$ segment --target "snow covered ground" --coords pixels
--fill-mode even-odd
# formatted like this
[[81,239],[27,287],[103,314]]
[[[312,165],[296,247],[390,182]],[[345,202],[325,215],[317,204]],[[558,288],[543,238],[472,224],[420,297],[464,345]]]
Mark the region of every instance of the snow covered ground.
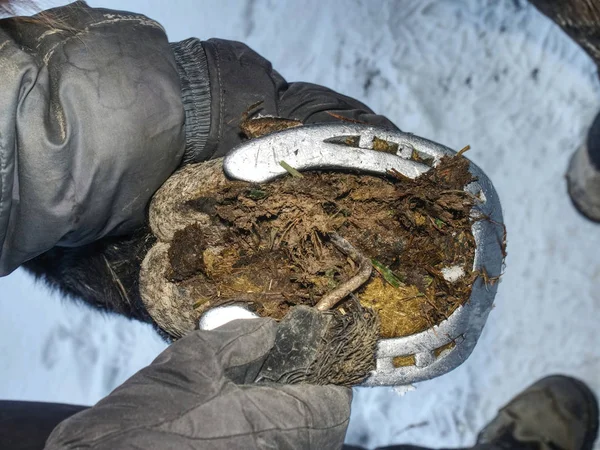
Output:
[[[472,445],[477,432],[510,397],[543,375],[560,372],[580,376],[600,395],[600,356],[597,321],[600,317],[600,228],[579,217],[568,202],[563,175],[570,154],[582,142],[588,125],[600,107],[600,88],[594,67],[589,58],[554,25],[523,0],[407,0],[385,1],[353,0],[275,0],[200,2],[193,0],[89,0],[92,5],[143,12],[163,23],[172,41],[194,36],[202,38],[219,37],[244,41],[271,60],[276,68],[289,79],[320,83],[360,99],[398,124],[401,128],[456,148],[471,144],[470,158],[483,168],[495,184],[503,204],[509,234],[507,270],[483,336],[469,361],[449,375],[419,385],[417,390],[401,397],[386,388],[357,389],[347,441],[369,447],[402,442],[430,446]],[[0,398],[45,400],[91,404],[153,358],[165,346],[148,328],[116,317],[104,317],[88,309],[61,301],[19,271],[0,281]]]

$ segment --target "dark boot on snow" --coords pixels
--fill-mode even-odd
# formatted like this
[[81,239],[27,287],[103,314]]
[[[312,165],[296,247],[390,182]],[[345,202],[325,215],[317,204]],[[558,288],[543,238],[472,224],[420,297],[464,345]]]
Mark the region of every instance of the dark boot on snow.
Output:
[[537,382],[511,400],[479,434],[478,444],[488,444],[490,448],[505,449],[568,450],[591,450],[598,431],[598,403],[592,391],[582,382],[566,376],[551,376]]
[[576,208],[585,216],[591,220],[596,222],[600,222],[600,113],[595,119],[588,133],[587,139],[584,145],[572,155],[567,174],[568,191],[572,201]]

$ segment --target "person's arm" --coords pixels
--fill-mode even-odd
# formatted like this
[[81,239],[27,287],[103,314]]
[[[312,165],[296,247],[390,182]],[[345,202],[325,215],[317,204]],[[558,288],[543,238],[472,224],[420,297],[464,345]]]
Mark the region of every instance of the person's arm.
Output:
[[[153,193],[179,165],[184,154],[186,139],[184,127],[185,118],[178,67],[164,31],[160,25],[147,17],[131,13],[90,8],[82,1],[48,11],[34,18],[13,18],[0,21],[0,151],[0,276],[8,274],[25,261],[57,245],[77,246],[94,241],[106,235],[127,233],[145,221],[145,208]],[[208,114],[208,103],[205,111],[197,111],[197,115]]]

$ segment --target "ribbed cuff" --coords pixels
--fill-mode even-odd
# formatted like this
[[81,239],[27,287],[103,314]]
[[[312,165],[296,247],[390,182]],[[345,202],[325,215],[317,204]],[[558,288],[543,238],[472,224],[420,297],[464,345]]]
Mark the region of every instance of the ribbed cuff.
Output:
[[204,161],[210,157],[204,150],[210,130],[210,112],[211,100],[208,68],[206,55],[200,41],[196,38],[192,38],[179,42],[170,44],[174,54],[181,83],[181,93],[185,114],[186,146],[182,164]]

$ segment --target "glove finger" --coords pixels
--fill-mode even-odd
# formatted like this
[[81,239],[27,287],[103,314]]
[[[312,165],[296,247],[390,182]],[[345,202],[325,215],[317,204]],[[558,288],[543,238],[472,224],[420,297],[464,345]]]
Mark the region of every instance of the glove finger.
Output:
[[155,359],[152,366],[162,364],[176,366],[180,369],[194,369],[190,366],[202,366],[202,373],[212,378],[220,378],[223,374],[223,370],[252,363],[265,357],[274,345],[277,328],[277,321],[266,318],[258,319],[240,319],[232,321],[213,330],[207,331],[201,330],[192,332],[174,343]]
[[235,320],[210,331],[196,331],[176,342],[155,360],[153,366],[162,363],[168,367],[177,367],[177,370],[191,375],[195,373],[201,376],[205,380],[217,381],[222,380],[224,376],[235,383],[242,384],[254,382],[269,352],[274,345],[278,323],[272,319],[262,318],[260,319],[243,319]]
[[259,319],[238,319],[221,326],[202,336],[214,349],[215,357],[225,370],[253,364],[262,365],[262,362],[274,345],[278,325],[276,321],[266,318]]

